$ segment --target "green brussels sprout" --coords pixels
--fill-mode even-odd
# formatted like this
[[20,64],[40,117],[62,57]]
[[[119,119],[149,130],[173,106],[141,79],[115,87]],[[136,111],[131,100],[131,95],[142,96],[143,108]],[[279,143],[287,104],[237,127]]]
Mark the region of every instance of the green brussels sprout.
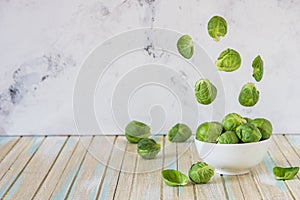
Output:
[[245,122],[250,123],[252,120],[253,119],[246,117],[242,117],[247,121]]
[[246,143],[253,142],[257,142],[261,139],[262,135],[257,127],[250,123],[246,123],[241,125],[236,129],[236,134],[241,141]]
[[222,52],[221,53],[217,59],[216,64],[218,70],[227,72],[231,72],[236,70],[240,67],[241,63],[241,59],[240,55],[237,51],[228,48]]
[[250,123],[256,126],[260,131],[262,135],[262,138],[260,139],[264,140],[270,138],[272,134],[273,129],[272,126],[271,122],[266,119],[262,118],[257,118],[253,120]]
[[261,81],[261,78],[262,80],[264,70],[263,66],[263,64],[264,66],[263,61],[259,55],[253,60],[252,65],[253,69],[253,73],[252,75],[257,82]]
[[188,183],[188,177],[184,174],[181,172],[177,170],[171,169],[166,169],[168,170],[163,170],[161,174],[163,179],[168,186],[180,186],[187,185]]
[[215,99],[217,95],[217,90],[215,86],[207,79],[201,79],[197,81],[195,85],[195,95],[197,100],[200,104],[207,105],[213,102]]
[[137,121],[132,121],[126,126],[125,131],[125,135],[128,141],[132,143],[137,143],[143,138],[147,138],[151,135],[150,132],[150,127],[147,125],[141,122]]
[[184,58],[189,59],[193,56],[194,48],[193,42],[191,37],[188,35],[184,35],[180,37],[177,43],[177,48],[179,52]]
[[236,113],[231,113],[229,114],[228,114],[223,118],[222,123],[223,126],[226,131],[235,131],[238,126],[247,122],[243,117]]
[[217,42],[219,41],[221,36],[224,37],[226,35],[227,31],[227,23],[224,18],[223,18],[219,16],[215,16],[211,18],[208,23],[208,32],[211,37]]
[[223,133],[218,137],[217,142],[218,140],[218,144],[235,144],[239,143],[239,140],[235,132],[233,131],[227,131]]
[[199,125],[199,126],[196,131],[196,139],[200,141],[206,142],[215,143],[217,142],[217,138],[221,135],[223,128],[221,123],[217,122],[206,122]]
[[244,106],[249,107],[253,106],[258,102],[259,98],[259,91],[258,91],[253,83],[246,83],[242,88],[239,95],[239,103]]
[[137,151],[140,156],[145,159],[151,159],[155,158],[155,156],[159,153],[160,149],[160,144],[157,144],[155,140],[148,138],[143,138],[138,142],[138,146]]
[[214,167],[212,166],[210,166],[204,162],[198,162],[194,164],[193,164],[190,169],[189,172],[189,177],[193,182],[198,184],[203,183],[207,183],[214,175]]
[[168,140],[172,142],[183,142],[190,138],[191,134],[192,136],[192,132],[191,130],[188,126],[184,124],[179,124],[179,123],[172,127],[172,128],[168,133]]
[[294,178],[298,172],[299,171],[299,167],[289,167],[285,168],[281,167],[274,167],[273,169],[273,173],[276,179],[279,180],[290,180]]

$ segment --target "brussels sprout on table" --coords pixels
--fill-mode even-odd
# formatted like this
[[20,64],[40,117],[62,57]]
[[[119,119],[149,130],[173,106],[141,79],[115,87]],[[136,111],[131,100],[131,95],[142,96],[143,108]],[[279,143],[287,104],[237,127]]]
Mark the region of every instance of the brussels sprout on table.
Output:
[[262,137],[262,135],[257,127],[250,123],[246,123],[241,125],[236,129],[236,134],[241,141],[245,143],[254,142],[258,142]]
[[161,174],[163,179],[168,186],[180,186],[187,185],[188,183],[188,177],[184,174],[181,172],[177,170],[171,169],[166,169],[168,170],[163,170]]
[[299,171],[299,167],[290,167],[286,168],[280,167],[274,167],[273,170],[273,174],[274,174],[276,179],[279,180],[289,180],[294,178],[298,172]]
[[198,162],[194,164],[193,164],[190,169],[189,172],[189,177],[193,182],[198,184],[203,183],[207,183],[214,175],[214,167],[212,166],[210,166],[204,162]]
[[235,144],[239,143],[239,140],[235,132],[233,131],[227,131],[223,133],[217,138],[218,144]]
[[168,133],[168,140],[172,142],[183,142],[190,138],[191,134],[192,136],[192,132],[191,130],[187,125],[179,123],[172,127],[172,128]]
[[217,90],[215,86],[207,79],[201,79],[197,81],[195,85],[195,94],[197,101],[201,104],[207,105],[213,102],[215,99],[217,95]]
[[259,91],[258,91],[253,83],[246,83],[242,88],[239,95],[239,103],[244,106],[249,107],[253,106],[258,102],[259,98]]
[[180,37],[177,43],[177,47],[178,51],[184,58],[189,59],[193,56],[194,48],[193,42],[191,37],[188,35],[182,35],[184,36]]
[[227,31],[227,23],[224,18],[223,18],[219,16],[215,16],[211,18],[208,23],[208,32],[211,37],[217,42],[220,40],[220,37],[224,37],[226,35]]
[[223,126],[226,131],[235,131],[238,126],[247,122],[242,116],[236,113],[231,113],[229,114],[228,114],[223,118],[222,123]]
[[145,159],[154,159],[155,157],[159,152],[161,147],[160,148],[160,144],[157,144],[155,140],[148,138],[143,138],[138,142],[138,146],[137,151],[140,156]]
[[253,120],[252,119],[250,123],[256,126],[260,131],[262,135],[262,138],[260,139],[264,140],[270,138],[272,134],[273,129],[272,126],[271,122],[269,120],[262,118],[257,118]]
[[237,51],[228,48],[222,52],[221,53],[217,59],[216,64],[218,70],[227,72],[231,72],[236,70],[240,67],[241,63],[241,59],[240,55]]
[[263,65],[263,61],[259,55],[253,60],[252,65],[253,71],[253,75],[252,75],[257,82],[261,81],[261,78],[262,80],[264,70]]
[[143,138],[147,138],[151,135],[150,132],[150,127],[147,125],[141,122],[137,121],[132,121],[126,126],[125,131],[125,135],[128,141],[132,143],[137,143]]
[[223,129],[222,125],[218,122],[205,122],[205,123],[200,124],[196,131],[196,139],[200,141],[212,143],[216,143],[217,142],[217,138],[221,135]]

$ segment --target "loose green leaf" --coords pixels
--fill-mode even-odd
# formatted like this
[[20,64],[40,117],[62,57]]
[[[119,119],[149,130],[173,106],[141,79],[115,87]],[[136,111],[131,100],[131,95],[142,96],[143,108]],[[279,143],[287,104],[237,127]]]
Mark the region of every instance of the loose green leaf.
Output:
[[204,105],[208,105],[214,101],[217,95],[217,88],[207,79],[201,79],[197,81],[195,85],[195,94],[196,98],[199,103]]
[[252,75],[257,82],[261,81],[261,80],[263,76],[264,69],[263,64],[264,66],[263,61],[259,55],[253,60],[252,64],[253,70],[253,75]]
[[253,106],[258,102],[259,98],[259,91],[258,91],[253,83],[246,83],[242,88],[239,95],[239,103],[244,106],[249,107]]
[[273,169],[273,173],[276,179],[279,180],[288,180],[293,179],[296,174],[298,173],[299,169],[299,167],[290,167],[286,168],[280,167],[274,167]]
[[219,16],[215,16],[211,18],[208,23],[208,32],[211,37],[217,42],[220,40],[220,37],[224,37],[226,35],[227,31],[227,23],[225,19]]
[[132,143],[137,143],[143,138],[147,138],[151,135],[150,132],[150,127],[147,125],[141,122],[137,121],[132,121],[126,126],[125,131],[125,135],[128,141]]
[[200,141],[212,143],[216,143],[217,142],[217,138],[221,135],[223,128],[221,123],[217,122],[206,122],[201,124],[200,124],[196,131],[196,139]]
[[189,172],[189,177],[193,182],[198,184],[203,183],[207,183],[214,175],[214,167],[212,166],[210,166],[204,162],[198,162],[194,164],[193,164],[190,169]]
[[155,140],[148,138],[143,138],[138,142],[138,146],[137,151],[140,156],[145,159],[154,159],[156,156],[160,151],[160,144],[157,144]]
[[188,139],[189,139],[192,134],[192,132],[190,128],[187,125],[179,123],[172,127],[172,128],[168,133],[168,140],[172,142],[184,142]]
[[161,174],[163,179],[168,186],[183,186],[188,184],[188,177],[186,175],[179,171],[171,169],[166,169],[168,170],[163,170]]
[[218,70],[227,72],[231,72],[236,70],[240,67],[241,63],[241,58],[240,54],[236,51],[232,49],[228,48],[222,52],[221,53],[217,59],[216,64]]
[[236,130],[236,134],[241,141],[245,143],[254,142],[258,142],[262,137],[262,135],[257,127],[252,124],[248,123],[247,123],[240,125]]
[[192,39],[189,35],[182,35],[184,36],[180,37],[177,43],[177,48],[179,52],[184,58],[189,59],[193,56],[194,50],[194,45]]

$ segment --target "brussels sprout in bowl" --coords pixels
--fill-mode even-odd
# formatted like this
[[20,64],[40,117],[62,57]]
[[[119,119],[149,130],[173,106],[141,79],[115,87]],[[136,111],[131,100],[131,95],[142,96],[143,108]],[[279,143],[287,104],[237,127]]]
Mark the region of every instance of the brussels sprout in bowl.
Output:
[[246,143],[232,144],[222,144],[212,143],[200,141],[195,138],[195,143],[200,159],[207,163],[207,164],[211,165],[215,167],[215,171],[220,174],[232,175],[245,174],[249,172],[251,168],[259,164],[263,159],[266,154],[271,142],[271,138],[257,142]]

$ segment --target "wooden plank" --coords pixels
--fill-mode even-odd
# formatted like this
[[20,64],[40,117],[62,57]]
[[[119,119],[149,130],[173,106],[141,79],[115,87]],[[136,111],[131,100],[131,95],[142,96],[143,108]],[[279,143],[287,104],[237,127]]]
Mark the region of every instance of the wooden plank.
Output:
[[229,199],[244,199],[244,198],[239,181],[237,176],[224,175],[222,176],[225,186],[225,190],[226,188],[227,195]]
[[7,137],[1,136],[0,139],[0,164],[4,158],[14,146],[18,141],[19,141],[20,137]]
[[98,189],[105,172],[106,166],[109,160],[111,153],[114,144],[115,136],[95,136],[90,146],[77,176],[76,177],[68,196],[68,199],[96,199]]
[[[185,142],[183,143],[177,143],[177,152],[178,166],[178,170],[187,175],[188,177],[188,173],[190,168],[192,164],[192,157],[190,149],[191,142]],[[194,190],[195,192],[194,184],[190,181],[188,185],[186,186],[181,187],[181,185],[178,189],[178,193],[179,199],[184,199],[182,200],[188,199],[192,199],[196,198],[195,194]]]
[[243,175],[239,175],[238,178],[243,195],[244,199],[248,200],[257,199],[262,199],[262,197],[259,191],[253,178],[253,175],[251,171],[249,171],[251,172]]
[[[163,167],[165,169],[177,169],[177,147],[176,143],[173,143],[168,140],[167,136],[165,136],[164,140],[164,144],[163,155],[164,153],[163,162],[164,160]],[[161,193],[162,199],[167,200],[177,200],[178,198],[178,194],[179,192],[178,187],[171,187],[162,182],[162,191]]]
[[[110,199],[114,199],[114,193],[118,184],[118,181],[125,151],[126,146],[127,142],[126,138],[123,136],[118,136],[113,149],[109,164],[108,164],[104,179],[102,185],[100,189],[99,188],[100,192],[98,199],[100,200],[104,199],[106,200]],[[121,188],[124,185],[120,185]]]
[[41,184],[39,189],[34,197],[34,199],[41,199],[39,200],[49,199],[57,184],[71,156],[75,149],[77,144],[78,144],[79,138],[78,136],[71,136],[63,148],[62,151],[56,161],[51,170],[47,176],[42,184]]
[[66,137],[47,137],[29,163],[5,196],[6,198],[11,199],[31,199],[35,193],[39,186],[43,178],[48,172],[60,151],[64,143],[65,143]]
[[114,194],[115,199],[130,199],[130,194],[132,189],[132,185],[134,178],[136,174],[135,173],[136,166],[138,154],[137,153],[137,145],[135,144],[129,143],[127,142],[126,150],[125,152],[123,164],[121,170],[117,188],[116,187],[115,196]]
[[274,176],[272,171],[275,164],[271,157],[269,156],[271,155],[276,157],[275,154],[280,151],[279,150],[277,146],[275,145],[273,139],[271,142],[270,152],[258,166],[252,169],[252,170],[256,184],[264,200],[265,199],[292,199],[292,197],[287,186],[283,183],[285,182],[275,180]]
[[[156,200],[160,198],[160,187],[162,179],[161,180],[162,158],[162,151],[160,151],[160,152],[156,157],[155,159],[148,160],[144,159],[139,156],[138,156],[136,172],[136,177],[135,175],[134,180],[132,188],[132,192],[130,196],[130,199],[136,200],[145,199],[152,199]],[[163,140],[163,136],[158,136],[157,141],[162,147]]]
[[28,163],[39,147],[44,139],[44,137],[22,137],[15,148],[13,148],[10,152],[5,158],[1,164],[1,168],[4,169],[9,169],[3,176],[0,182],[0,199],[2,199],[4,195]]
[[92,136],[83,136],[85,137],[80,137],[79,141],[70,159],[61,176],[59,181],[51,195],[51,199],[64,199],[68,194],[70,188],[81,166],[81,164],[87,152],[87,150],[92,140]]
[[[216,172],[214,176],[208,183],[204,184],[199,184],[195,185],[195,187],[197,199],[223,199],[227,198],[227,194],[224,187],[222,177],[217,173]],[[189,147],[191,148],[193,164],[200,161],[199,156],[194,143]]]

